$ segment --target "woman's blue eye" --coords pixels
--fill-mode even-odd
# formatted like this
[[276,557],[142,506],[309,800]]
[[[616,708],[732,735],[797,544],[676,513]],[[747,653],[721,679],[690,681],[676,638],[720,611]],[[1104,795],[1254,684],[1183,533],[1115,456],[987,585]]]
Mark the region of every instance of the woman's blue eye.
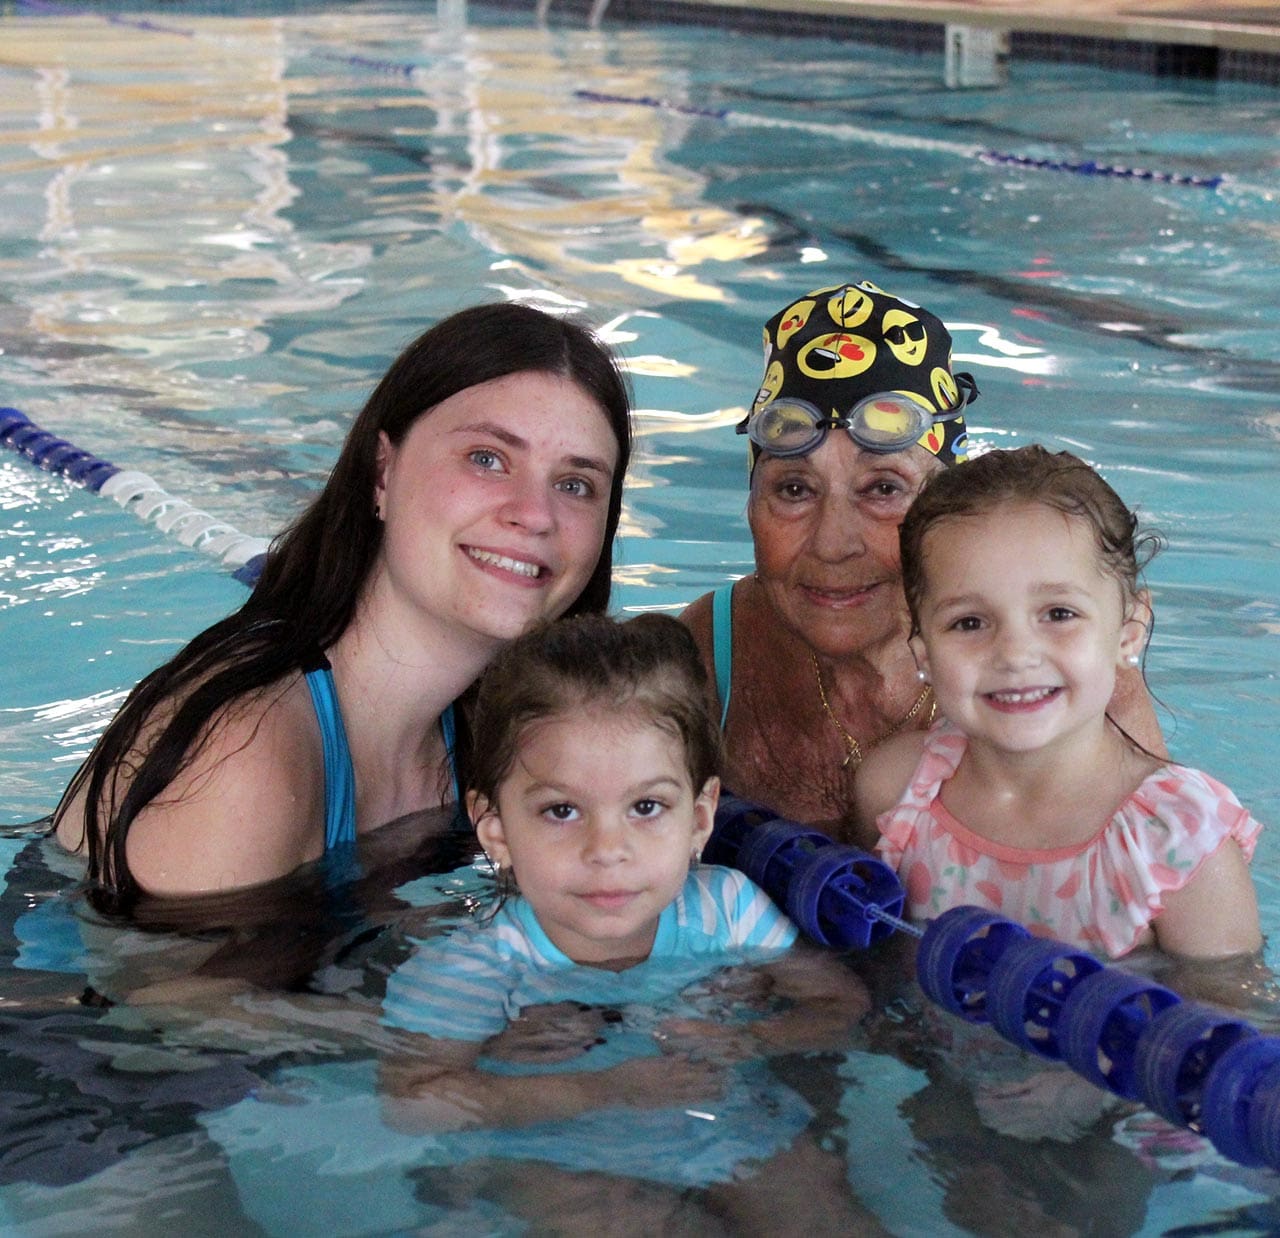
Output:
[[558,488],[567,493],[582,497],[592,497],[596,492],[592,483],[583,478],[568,478],[558,484]]
[[482,469],[493,469],[501,466],[501,460],[497,453],[488,449],[478,449],[470,453],[470,460]]

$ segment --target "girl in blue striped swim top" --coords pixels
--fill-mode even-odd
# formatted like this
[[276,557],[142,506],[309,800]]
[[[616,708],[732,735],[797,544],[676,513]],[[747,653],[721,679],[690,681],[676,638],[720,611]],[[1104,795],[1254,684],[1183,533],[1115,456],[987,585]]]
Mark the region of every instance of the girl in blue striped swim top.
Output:
[[[399,1022],[434,1035],[482,1037],[500,1031],[524,1001],[510,986],[520,975],[581,965],[618,972],[649,958],[743,951],[779,952],[793,945],[797,930],[761,890],[739,872],[700,864],[700,851],[711,834],[719,792],[720,737],[706,710],[701,662],[684,626],[664,616],[647,615],[623,624],[595,615],[540,627],[502,652],[482,678],[474,718],[474,775],[466,795],[466,807],[496,876],[499,898],[496,911],[453,936],[442,954],[430,951],[429,966],[401,968],[388,1000]],[[456,970],[483,970],[487,983],[462,989],[441,977]],[[417,974],[430,991],[417,992]]]
[[[838,956],[797,942],[797,929],[742,872],[700,863],[700,852],[712,831],[719,790],[720,735],[708,711],[705,674],[691,633],[670,616],[644,615],[625,623],[587,614],[539,628],[502,650],[481,680],[472,726],[476,749],[466,807],[498,879],[499,906],[450,934],[426,939],[388,980],[383,1021],[414,1033],[401,1056],[382,1065],[387,1118],[400,1130],[482,1134],[477,1128],[505,1128],[502,1155],[525,1155],[572,1170],[609,1170],[672,1185],[739,1182],[735,1166],[799,1148],[812,1114],[806,1103],[771,1078],[762,1060],[777,1054],[846,1046],[870,1004],[864,985]],[[537,1129],[536,1147],[510,1143],[514,1126]],[[669,1115],[638,1137],[639,1109]],[[760,1089],[772,1098],[770,1123],[759,1122]],[[632,1109],[628,1123],[618,1124],[616,1106]]]

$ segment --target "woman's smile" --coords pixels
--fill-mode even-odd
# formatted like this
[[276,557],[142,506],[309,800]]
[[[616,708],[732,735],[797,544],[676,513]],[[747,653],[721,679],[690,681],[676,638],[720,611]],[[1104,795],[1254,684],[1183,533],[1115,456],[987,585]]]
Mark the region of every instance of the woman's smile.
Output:
[[883,580],[864,585],[844,587],[843,588],[805,584],[799,586],[801,593],[814,605],[836,609],[859,606],[873,596],[883,585]]
[[505,574],[509,574],[533,582],[550,577],[552,573],[549,567],[530,558],[521,557],[475,546],[467,545],[462,548],[472,560],[482,567],[492,569]]

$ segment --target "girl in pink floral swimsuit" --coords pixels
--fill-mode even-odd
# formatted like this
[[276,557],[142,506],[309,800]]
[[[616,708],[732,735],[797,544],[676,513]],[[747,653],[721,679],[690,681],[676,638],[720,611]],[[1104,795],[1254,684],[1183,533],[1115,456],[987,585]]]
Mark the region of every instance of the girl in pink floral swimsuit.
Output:
[[1261,827],[1225,786],[1198,770],[1164,761],[1136,744],[1105,712],[1120,665],[1139,666],[1152,619],[1149,598],[1139,582],[1139,552],[1154,547],[1152,536],[1135,537],[1137,520],[1107,483],[1079,458],[1035,447],[990,452],[929,479],[901,527],[902,571],[913,623],[912,647],[922,679],[932,683],[944,721],[929,731],[898,735],[871,752],[858,773],[855,808],[864,840],[899,870],[913,917],[928,918],[959,904],[985,906],[1048,936],[1115,958],[1148,944],[1183,956],[1218,957],[1257,951],[1261,942],[1256,896],[1247,866]]

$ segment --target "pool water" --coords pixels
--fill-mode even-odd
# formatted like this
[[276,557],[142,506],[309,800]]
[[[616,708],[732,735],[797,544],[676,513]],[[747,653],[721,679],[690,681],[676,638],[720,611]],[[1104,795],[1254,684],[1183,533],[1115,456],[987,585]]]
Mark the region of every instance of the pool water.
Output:
[[[853,43],[658,26],[536,26],[531,12],[380,4],[225,6],[10,5],[0,19],[0,403],[254,536],[270,537],[301,508],[328,470],[350,419],[391,357],[430,321],[481,299],[512,298],[583,313],[621,350],[635,385],[640,441],[616,560],[619,610],[672,610],[751,567],[742,441],[731,432],[758,382],[760,325],[797,292],[864,277],[936,311],[983,391],[970,428],[986,444],[1041,441],[1085,454],[1169,541],[1149,572],[1158,615],[1148,672],[1173,754],[1225,780],[1264,823],[1280,821],[1277,644],[1280,633],[1280,334],[1272,274],[1280,223],[1276,91],[1017,62],[1001,90],[946,91],[940,61]],[[498,1139],[479,1161],[431,1157],[382,1123],[376,1098],[377,996],[408,935],[456,924],[486,889],[455,853],[420,855],[404,829],[358,872],[303,874],[271,904],[196,907],[185,924],[101,925],[73,896],[77,869],[22,826],[43,815],[136,678],[244,596],[228,569],[112,503],[8,455],[0,459],[0,868],[9,872],[0,903],[0,1031],[9,1059],[0,1161],[0,1228],[9,1232],[514,1233],[536,1225],[528,1177],[549,1193],[549,1175]],[[977,1052],[888,968],[876,1034],[841,1054],[789,1059],[776,1070],[809,1107],[822,1164],[776,1180],[772,1206],[835,1158],[848,1190],[894,1234],[996,1233],[1056,1222],[1077,1233],[1272,1232],[1275,1175],[1239,1167],[1131,1107],[1103,1112],[1060,1075],[1026,1081],[1026,1064],[986,1044]],[[669,1198],[621,1164],[613,1175],[564,1174],[553,1199],[562,1218],[587,1198],[618,1230],[715,1229],[714,1191]],[[280,999],[178,995],[149,1011],[93,997],[209,972],[240,976],[251,957]],[[1254,866],[1269,937],[1280,929],[1280,841],[1265,833]],[[300,922],[319,882],[344,894]]]

